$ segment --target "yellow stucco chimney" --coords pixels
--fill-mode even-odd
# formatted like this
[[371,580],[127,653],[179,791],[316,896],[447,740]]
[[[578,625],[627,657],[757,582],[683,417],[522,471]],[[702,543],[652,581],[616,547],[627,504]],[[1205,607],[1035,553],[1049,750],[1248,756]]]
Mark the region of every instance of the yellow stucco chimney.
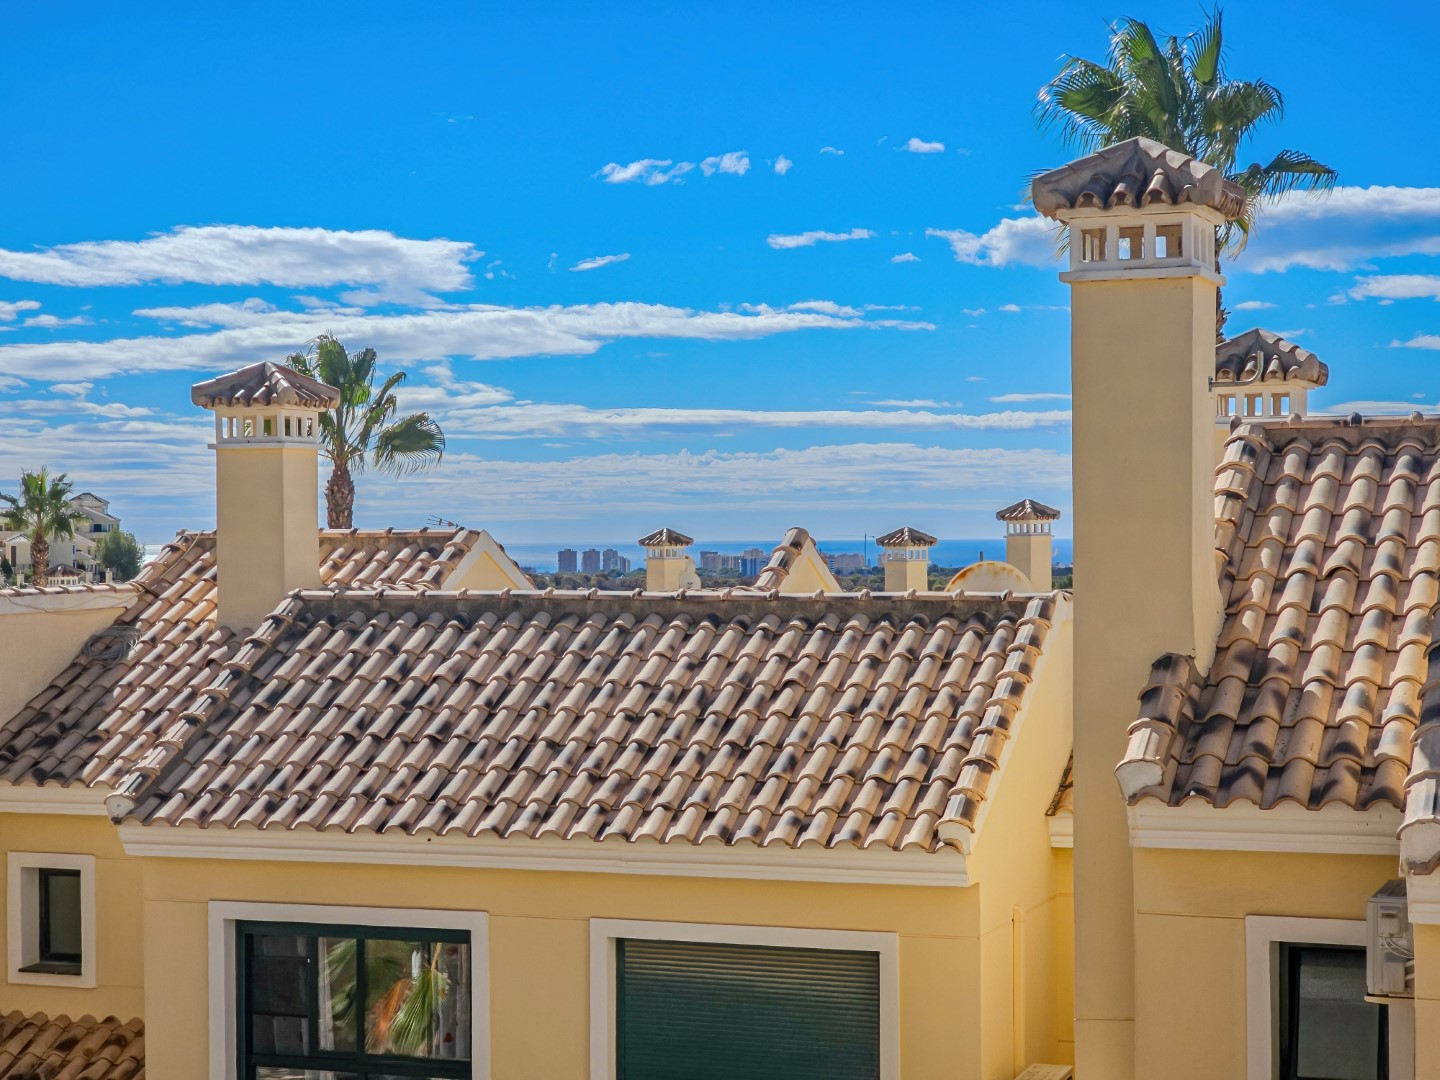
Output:
[[684,550],[694,542],[692,538],[673,529],[663,528],[641,538],[638,543],[646,551],[646,590],[654,592],[673,592],[683,588],[699,588],[700,580],[692,558]]
[[318,481],[319,413],[339,403],[338,390],[277,364],[265,361],[192,387],[192,402],[215,413],[217,535],[218,622],[235,631],[255,628],[290,590],[319,586]]
[[1215,373],[1216,230],[1243,210],[1245,192],[1211,167],[1145,138],[1120,143],[1036,178],[1031,192],[1037,210],[1068,228],[1069,270],[1060,276],[1071,285],[1075,564],[1074,683],[1076,1080],[1134,1080],[1135,968],[1135,905],[1126,808],[1115,774],[1152,660],[1168,651],[1194,657],[1203,669],[1211,663],[1220,616],[1213,520],[1214,408],[1209,385]]
[[929,590],[928,578],[930,550],[937,542],[936,537],[906,526],[876,538],[876,545],[881,548],[881,560],[884,571],[884,592],[903,593],[912,590],[923,592]]
[[1052,525],[1061,515],[1059,510],[1031,499],[1024,499],[997,512],[996,517],[1006,525],[1006,562],[1023,573],[1037,592],[1051,591],[1053,555]]
[[1263,423],[1288,420],[1293,415],[1308,415],[1308,392],[1328,383],[1328,367],[1311,352],[1267,330],[1255,328],[1227,340],[1216,347],[1216,367],[1213,385],[1215,408],[1215,465],[1221,460],[1233,426],[1239,423]]

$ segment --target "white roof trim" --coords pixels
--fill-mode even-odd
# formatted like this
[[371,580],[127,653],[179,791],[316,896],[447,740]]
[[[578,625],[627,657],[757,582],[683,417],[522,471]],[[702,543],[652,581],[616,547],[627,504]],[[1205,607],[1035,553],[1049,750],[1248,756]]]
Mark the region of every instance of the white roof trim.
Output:
[[109,787],[99,787],[17,784],[0,784],[0,813],[85,815],[106,816],[105,799],[112,793]]
[[114,587],[86,588],[73,592],[22,592],[12,595],[0,595],[0,617],[8,615],[69,612],[95,610],[124,610],[136,602],[139,589],[127,583]]
[[1074,814],[1069,811],[1061,811],[1047,817],[1051,848],[1074,849]]
[[1402,820],[1400,809],[1379,805],[1363,812],[1336,803],[1315,811],[1287,802],[1267,811],[1247,802],[1221,808],[1196,800],[1172,807],[1155,799],[1146,799],[1128,809],[1131,847],[1206,850],[1357,854],[1399,855],[1401,845],[1395,834]]
[[117,829],[126,852],[134,856],[357,864],[423,865],[531,870],[913,886],[964,887],[971,884],[964,855],[954,851],[876,850],[703,845],[674,843],[482,837],[478,838],[344,832],[124,824]]
[[511,588],[519,590],[533,590],[535,586],[503,548],[485,529],[478,530],[478,537],[471,549],[460,561],[441,585],[441,589],[451,589],[459,587],[449,583],[462,581],[474,564],[487,555],[495,562],[505,576]]

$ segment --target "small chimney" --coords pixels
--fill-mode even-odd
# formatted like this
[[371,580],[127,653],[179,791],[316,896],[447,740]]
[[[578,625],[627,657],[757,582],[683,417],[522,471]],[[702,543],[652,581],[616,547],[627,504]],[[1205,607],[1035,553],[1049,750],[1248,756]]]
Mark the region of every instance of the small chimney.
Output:
[[290,590],[319,586],[318,505],[319,413],[340,403],[338,390],[275,363],[263,362],[191,387],[193,403],[215,413],[216,491],[217,520],[218,622],[235,632],[255,628]]
[[646,551],[646,590],[653,592],[673,592],[683,588],[698,588],[700,581],[692,558],[684,550],[694,542],[692,538],[673,529],[663,528],[641,538],[638,543]]
[[877,545],[882,549],[881,560],[884,570],[884,591],[901,593],[913,590],[928,591],[929,550],[938,542],[935,537],[907,526],[876,538]]
[[1025,499],[997,512],[996,517],[1006,526],[1006,562],[1018,569],[1026,576],[1036,591],[1047,592],[1052,589],[1052,524],[1062,516],[1059,510],[1030,499]]

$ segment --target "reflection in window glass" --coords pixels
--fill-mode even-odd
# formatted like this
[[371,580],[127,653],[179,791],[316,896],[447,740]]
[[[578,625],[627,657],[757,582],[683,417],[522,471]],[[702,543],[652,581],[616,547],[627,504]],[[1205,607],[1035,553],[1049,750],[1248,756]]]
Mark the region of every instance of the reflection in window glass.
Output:
[[1282,1043],[1283,1075],[1291,1080],[1383,1080],[1387,1077],[1385,1007],[1366,1001],[1366,962],[1363,948],[1286,946],[1287,976],[1283,999],[1286,1021]]

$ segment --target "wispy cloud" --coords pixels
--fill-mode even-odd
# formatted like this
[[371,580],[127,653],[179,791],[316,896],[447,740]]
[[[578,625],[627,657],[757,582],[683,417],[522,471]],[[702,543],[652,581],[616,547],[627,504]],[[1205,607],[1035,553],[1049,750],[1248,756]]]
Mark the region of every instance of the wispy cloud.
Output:
[[1406,341],[1395,340],[1391,342],[1391,348],[1408,348],[1428,350],[1440,350],[1440,334],[1419,334]]
[[1052,392],[1038,392],[1036,393],[1010,393],[990,397],[989,401],[999,404],[1020,403],[1043,401],[1069,400],[1072,396],[1068,393]]
[[1272,302],[1260,301],[1245,301],[1235,305],[1233,310],[1238,312],[1243,311],[1255,311],[1272,309],[1278,306]]
[[573,272],[582,272],[596,269],[616,263],[625,261],[631,258],[629,252],[620,254],[590,257],[581,261],[568,269]]
[[1253,241],[1233,261],[1234,269],[1258,273],[1283,271],[1293,267],[1338,271],[1367,266],[1375,259],[1414,254],[1440,254],[1440,187],[1373,186],[1336,188],[1328,197],[1300,194],[1289,195],[1262,210]]
[[788,173],[794,164],[792,160],[781,154],[775,160],[773,164],[774,172],[782,176]]
[[469,288],[474,282],[467,264],[484,254],[470,243],[445,239],[413,240],[380,230],[355,231],[227,225],[195,227],[185,226],[138,241],[86,241],[27,251],[0,250],[0,277],[61,286],[124,286],[155,282],[215,285],[272,285],[297,288],[342,285],[375,287],[376,292],[356,294],[356,299],[427,300],[428,294]]
[[140,316],[217,328],[214,332],[90,341],[49,341],[0,345],[0,370],[19,377],[49,380],[62,373],[66,379],[105,378],[124,373],[162,370],[215,371],[265,358],[281,358],[324,333],[374,346],[389,363],[465,357],[482,360],[551,355],[587,356],[596,353],[609,341],[623,339],[747,340],[802,330],[870,328],[931,329],[930,324],[883,319],[839,318],[818,312],[769,309],[752,314],[729,311],[702,311],[655,304],[625,303],[519,308],[475,304],[393,314],[351,314],[333,310],[261,311],[258,306],[211,304],[188,309],[177,307],[140,309]]
[[812,246],[821,242],[837,242],[868,239],[875,235],[870,229],[855,228],[846,233],[819,230],[809,231],[799,234],[772,234],[766,238],[769,246],[776,249],[788,249]]
[[26,311],[39,310],[42,306],[40,302],[32,300],[11,301],[0,301],[0,322],[14,322],[19,314]]
[[944,143],[937,141],[926,141],[916,137],[911,137],[900,149],[913,153],[925,154],[936,153],[943,153],[945,149]]
[[623,165],[613,162],[606,164],[595,175],[612,184],[639,183],[649,186],[655,186],[678,180],[695,167],[693,163],[683,161],[677,164],[673,159],[650,159],[646,158]]
[[929,399],[882,399],[872,403],[877,406],[913,409],[959,409],[963,407],[963,403],[958,401],[941,401]]
[[1056,257],[1052,226],[1039,216],[1002,219],[997,225],[980,235],[963,230],[926,229],[926,236],[944,239],[948,242],[957,261],[974,265],[997,266],[1016,264],[1045,267],[1054,265]]
[[82,398],[87,395],[94,385],[91,381],[51,384],[49,388],[52,393],[62,394],[78,398]]
[[821,154],[828,154],[838,156],[843,156],[845,152],[843,149],[839,149],[833,146],[826,145],[821,148],[818,153]]
[[93,321],[89,316],[79,315],[63,318],[47,313],[28,317],[20,324],[26,328],[54,329],[73,326],[92,325]]
[[912,263],[921,261],[920,257],[911,252],[906,252],[893,256],[890,260],[894,264],[908,263]]
[[1346,295],[1357,300],[1376,298],[1383,300],[1425,299],[1440,300],[1440,275],[1401,274],[1359,278]]
[[700,168],[703,174],[708,177],[717,173],[725,174],[742,175],[749,171],[751,164],[747,150],[729,152],[719,155],[704,158],[700,163]]
[[983,307],[977,308],[963,308],[961,313],[969,317],[977,317],[985,315],[987,313],[987,309]]

